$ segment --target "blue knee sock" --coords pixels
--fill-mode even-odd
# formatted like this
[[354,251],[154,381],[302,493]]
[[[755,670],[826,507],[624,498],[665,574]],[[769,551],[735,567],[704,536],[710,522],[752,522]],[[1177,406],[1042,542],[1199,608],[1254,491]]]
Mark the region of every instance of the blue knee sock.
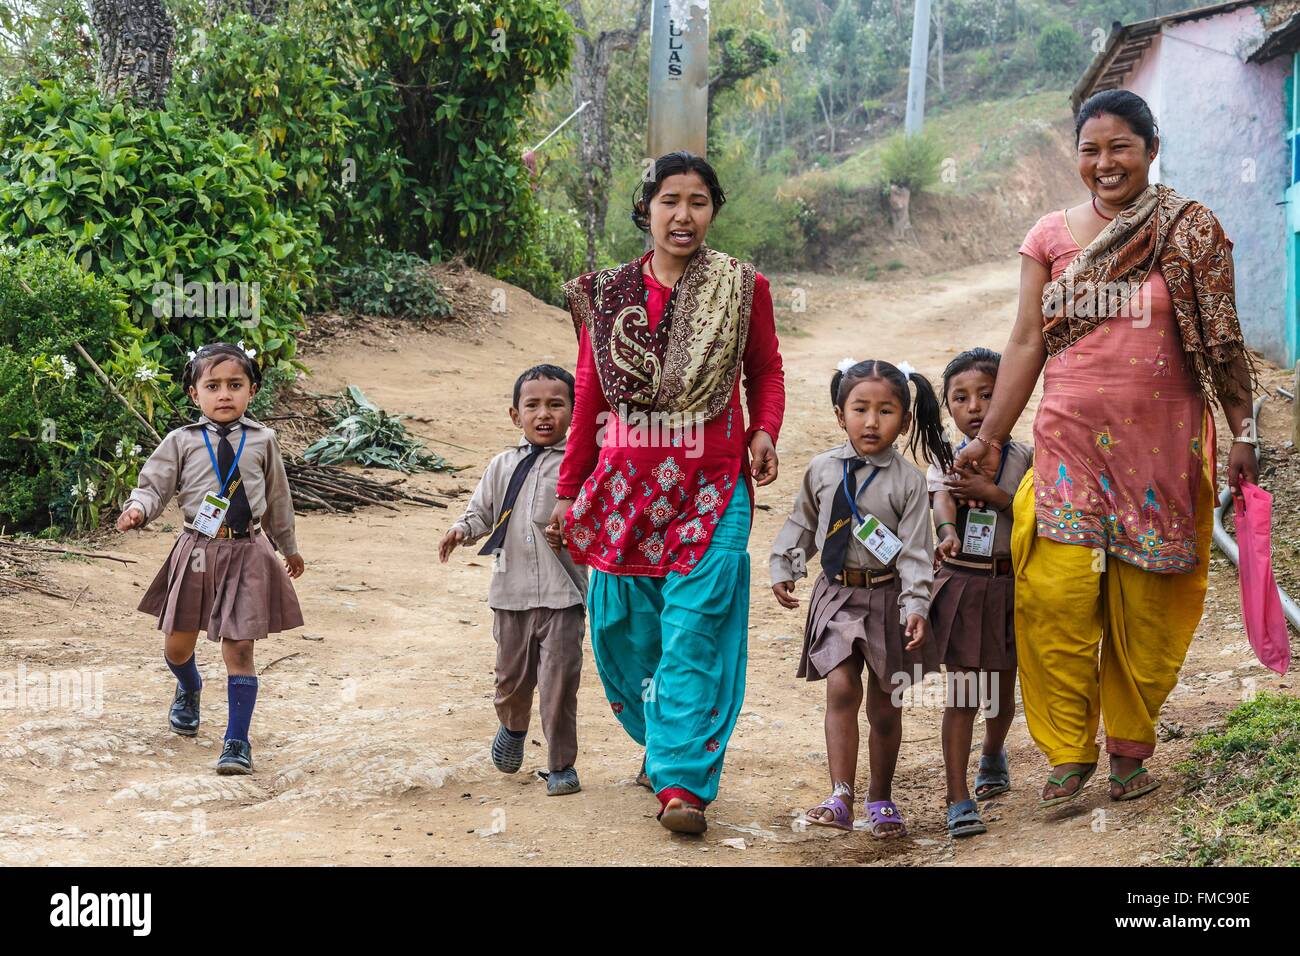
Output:
[[250,675],[230,675],[228,679],[228,722],[225,739],[248,741],[248,731],[256,699],[258,684],[258,677]]
[[196,655],[192,654],[189,660],[183,664],[177,665],[164,658],[171,672],[176,676],[181,687],[185,692],[190,693],[200,690],[202,686],[202,681],[196,663]]

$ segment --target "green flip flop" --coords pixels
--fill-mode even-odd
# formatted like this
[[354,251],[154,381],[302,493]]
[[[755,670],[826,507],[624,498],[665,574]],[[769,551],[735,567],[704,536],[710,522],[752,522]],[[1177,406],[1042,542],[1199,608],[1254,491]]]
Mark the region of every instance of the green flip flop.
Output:
[[1049,774],[1046,782],[1057,787],[1061,787],[1072,777],[1076,776],[1080,778],[1079,786],[1071,793],[1049,799],[1040,799],[1039,808],[1046,808],[1054,807],[1075,800],[1081,793],[1083,788],[1096,771],[1096,764],[1092,764],[1082,771],[1076,770],[1065,773],[1058,778],[1054,778]]
[[[1111,799],[1117,802],[1137,799],[1159,788],[1161,783],[1154,779],[1145,786],[1126,792],[1119,796],[1112,795]],[[1109,781],[1119,784],[1123,788],[1132,780],[1140,774],[1148,772],[1145,767],[1140,766],[1125,778],[1121,778],[1113,773],[1109,775]]]

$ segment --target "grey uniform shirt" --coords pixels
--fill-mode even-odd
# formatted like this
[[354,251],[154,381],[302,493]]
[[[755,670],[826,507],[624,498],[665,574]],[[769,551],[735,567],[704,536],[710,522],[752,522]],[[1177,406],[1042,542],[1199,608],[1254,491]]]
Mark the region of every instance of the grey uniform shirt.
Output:
[[[219,454],[217,426],[204,415],[198,421],[169,432],[141,469],[136,487],[123,507],[135,506],[144,513],[146,524],[160,516],[174,495],[187,524],[192,522],[205,496],[221,490],[203,436],[203,430],[207,429],[214,454]],[[242,434],[248,435],[238,465],[253,520],[259,521],[284,556],[297,554],[293,506],[286,473],[274,430],[244,415],[230,425],[229,440],[237,453]]]
[[[933,577],[933,547],[926,477],[892,447],[878,454],[865,456],[868,463],[857,470],[856,505],[861,516],[874,515],[899,537],[903,545],[893,563],[900,576],[900,620],[905,623],[907,614],[928,615]],[[774,542],[770,558],[772,584],[797,580],[807,575],[807,561],[823,548],[835,494],[842,494],[843,461],[858,456],[848,440],[840,446],[815,456],[808,466],[791,513]],[[850,536],[845,568],[878,571],[888,567],[875,558],[857,538]],[[864,488],[871,473],[878,467],[876,477]]]
[[[574,563],[566,548],[557,555],[547,544],[543,533],[556,503],[556,487],[567,441],[563,440],[544,449],[530,470],[516,498],[500,556],[494,560],[488,598],[490,608],[504,610],[524,610],[541,607],[562,609],[586,602],[587,569]],[[471,498],[466,513],[451,526],[466,534],[465,546],[474,544],[493,530],[514,469],[529,455],[529,442],[521,436],[518,446],[496,455],[488,465]]]
[[[1006,453],[1005,464],[1001,469],[1002,473],[996,484],[999,489],[1014,497],[1021,481],[1033,463],[1033,447],[1019,442],[1007,442],[1004,447]],[[1010,504],[1003,510],[998,512],[991,557],[998,558],[1010,557],[1013,509]],[[947,491],[943,473],[938,466],[931,464],[927,472],[927,485],[930,492]],[[961,511],[959,507],[956,532],[961,540],[965,530]],[[988,557],[963,554],[959,557],[988,562]]]

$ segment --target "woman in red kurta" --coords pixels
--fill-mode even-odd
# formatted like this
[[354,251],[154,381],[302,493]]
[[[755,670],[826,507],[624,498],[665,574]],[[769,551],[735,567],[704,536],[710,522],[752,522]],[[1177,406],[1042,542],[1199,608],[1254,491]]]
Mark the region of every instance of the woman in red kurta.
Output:
[[[576,562],[592,566],[588,604],[595,658],[612,710],[631,737],[647,749],[641,780],[658,794],[661,822],[671,830],[699,833],[706,827],[702,808],[716,797],[725,748],[744,699],[749,586],[748,534],[752,521],[753,485],[767,485],[778,475],[775,445],[784,413],[784,381],[768,283],[752,266],[704,246],[704,235],[725,198],[707,161],[687,153],[672,153],[657,160],[654,179],[644,184],[633,219],[655,239],[652,251],[616,269],[584,275],[565,285],[579,343],[574,416],[557,490],[559,500],[548,534],[556,546],[563,538]],[[739,397],[743,373],[748,422]]]

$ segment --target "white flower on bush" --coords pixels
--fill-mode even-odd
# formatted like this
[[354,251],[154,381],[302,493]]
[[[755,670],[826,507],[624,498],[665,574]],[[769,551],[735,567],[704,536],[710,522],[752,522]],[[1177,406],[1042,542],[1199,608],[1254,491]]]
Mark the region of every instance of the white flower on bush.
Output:
[[150,365],[143,365],[134,372],[134,378],[141,382],[147,382],[153,380],[157,377],[158,371],[157,367]]
[[142,449],[139,444],[134,444],[128,449],[123,439],[119,439],[115,446],[114,454],[116,458],[123,458],[124,452],[136,457],[141,453]]
[[58,356],[62,369],[62,373],[65,380],[70,380],[76,376],[76,365],[63,355]]
[[87,478],[83,489],[80,481],[74,482],[70,489],[70,496],[74,499],[85,497],[87,501],[94,501],[97,493],[96,486]]

